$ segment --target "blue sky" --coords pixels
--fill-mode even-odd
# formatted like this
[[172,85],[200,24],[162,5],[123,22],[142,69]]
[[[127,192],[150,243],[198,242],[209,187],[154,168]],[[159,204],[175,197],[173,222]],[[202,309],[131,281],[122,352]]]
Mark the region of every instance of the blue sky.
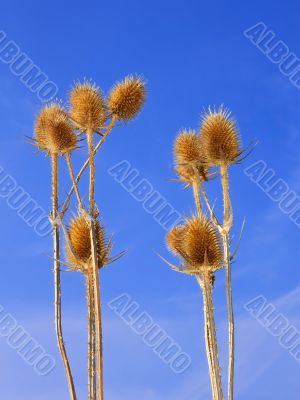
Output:
[[[231,169],[231,188],[235,217],[235,238],[246,215],[247,221],[243,241],[233,268],[234,295],[237,324],[237,366],[236,389],[238,400],[298,398],[300,365],[257,320],[245,310],[244,304],[261,294],[299,330],[300,281],[299,258],[299,227],[242,171],[260,159],[296,193],[300,193],[299,131],[300,127],[300,92],[259,49],[242,32],[261,21],[299,57],[299,3],[295,1],[207,2],[177,0],[144,2],[133,0],[90,1],[83,3],[78,1],[22,2],[12,0],[1,5],[0,28],[59,88],[58,97],[67,102],[66,93],[77,79],[91,78],[107,93],[114,82],[131,73],[142,75],[147,82],[148,98],[142,113],[133,121],[115,129],[97,160],[98,175],[97,198],[108,232],[114,234],[116,252],[128,248],[127,256],[101,273],[104,316],[105,382],[107,400],[122,400],[142,398],[146,400],[204,400],[210,396],[203,337],[201,293],[194,280],[171,271],[156,257],[153,248],[171,259],[164,245],[165,231],[122,186],[107,173],[108,169],[125,159],[179,212],[187,214],[193,210],[191,193],[172,181],[172,145],[177,132],[183,127],[198,128],[201,113],[210,105],[226,105],[237,119],[244,145],[256,139],[260,142],[249,158]],[[28,399],[33,400],[68,399],[68,394],[54,334],[52,266],[46,255],[51,253],[51,237],[40,238],[1,197],[0,201],[1,235],[1,258],[0,303],[56,360],[56,368],[46,377],[38,376],[1,337],[0,394],[5,400]],[[47,212],[50,206],[49,160],[25,143],[24,135],[32,135],[34,118],[41,106],[40,100],[11,71],[8,64],[0,62],[0,103],[1,125],[0,166]],[[181,375],[174,374],[108,306],[108,302],[123,293],[128,293],[192,358],[191,367]],[[67,347],[70,351],[80,400],[86,398],[85,353],[86,347],[84,281],[78,274],[63,274],[63,304]],[[226,381],[226,307],[223,275],[221,271],[217,277],[215,301],[223,371]],[[208,191],[218,208],[222,202],[218,181],[209,184]],[[61,194],[69,189],[70,183],[62,162]],[[86,157],[82,149],[75,158],[75,168],[79,168]],[[82,181],[81,190],[86,194],[86,181]]]

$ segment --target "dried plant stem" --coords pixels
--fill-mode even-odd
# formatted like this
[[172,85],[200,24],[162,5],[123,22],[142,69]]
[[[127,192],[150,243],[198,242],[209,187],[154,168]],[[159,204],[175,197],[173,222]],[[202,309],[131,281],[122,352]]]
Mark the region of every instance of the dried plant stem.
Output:
[[[102,137],[94,148],[93,151],[93,155],[97,155],[96,154],[105,141],[108,136],[115,125],[116,123],[116,118],[112,117],[110,124],[107,126],[105,132],[104,132]],[[69,192],[65,201],[62,207],[61,214],[64,215],[67,210],[69,206],[70,200],[75,189],[75,186],[73,185]],[[83,165],[76,178],[76,184],[78,184],[83,174],[88,166],[90,161],[90,156]]]
[[231,266],[229,236],[233,221],[233,216],[231,203],[229,189],[228,165],[221,165],[220,169],[223,194],[224,210],[224,215],[223,228],[221,232],[223,240],[224,256],[226,271],[226,291],[228,314],[229,352],[228,379],[228,400],[233,400],[234,392],[234,374],[235,352],[235,326],[233,306],[232,291]]
[[88,400],[96,400],[96,390],[95,379],[96,375],[95,370],[95,362],[94,357],[95,359],[94,342],[95,344],[94,335],[94,301],[92,281],[90,271],[88,271],[86,277],[86,290],[87,294],[88,316]]
[[205,333],[207,354],[208,362],[210,366],[209,369],[214,372],[210,375],[211,379],[212,390],[213,396],[213,400],[223,400],[223,393],[222,388],[220,368],[218,352],[218,348],[216,332],[214,316],[214,309],[212,297],[212,286],[211,281],[208,274],[204,273],[201,278],[197,276],[197,280],[202,290],[203,296],[204,309],[205,329]]
[[66,153],[66,158],[69,171],[71,179],[76,195],[80,210],[83,210],[83,204],[80,195],[77,182],[76,181],[74,172],[71,160],[71,155],[70,153]]
[[[205,334],[206,350],[208,359],[209,371],[211,380],[213,396],[214,399],[217,398],[217,389],[215,385],[216,379],[216,372],[214,366],[211,349],[212,347],[208,320],[206,296],[203,296],[204,304],[204,310],[205,330]],[[197,181],[193,181],[193,191],[195,203],[196,208],[198,217],[200,217],[202,212],[201,202],[200,197],[200,187]]]
[[103,400],[104,396],[103,369],[103,356],[102,333],[102,323],[101,308],[100,289],[98,268],[97,245],[95,230],[95,165],[94,154],[93,135],[93,131],[87,131],[87,137],[89,153],[90,176],[89,189],[89,199],[90,221],[91,252],[92,254],[92,278],[94,295],[95,315],[95,328],[96,344],[97,366],[97,388],[98,400]]
[[193,183],[193,192],[196,208],[198,217],[200,217],[201,216],[202,210],[200,198],[200,187],[199,183],[195,180]]
[[[207,306],[206,297],[203,291],[203,305],[204,313],[205,333],[205,339],[206,351],[208,360],[209,372],[211,381],[213,398],[214,399],[216,398],[217,394],[215,383],[215,378],[214,367],[212,358],[211,347],[211,341],[209,329],[208,315],[206,309],[207,311]],[[200,285],[202,289],[202,282]]]
[[54,256],[54,273],[55,295],[55,320],[56,332],[59,350],[61,355],[66,373],[71,400],[77,400],[70,364],[68,359],[63,337],[62,326],[61,296],[61,288],[60,265],[59,259],[60,257],[60,249],[59,226],[57,221],[58,213],[58,154],[52,154],[51,157],[52,185],[52,208],[53,230]]

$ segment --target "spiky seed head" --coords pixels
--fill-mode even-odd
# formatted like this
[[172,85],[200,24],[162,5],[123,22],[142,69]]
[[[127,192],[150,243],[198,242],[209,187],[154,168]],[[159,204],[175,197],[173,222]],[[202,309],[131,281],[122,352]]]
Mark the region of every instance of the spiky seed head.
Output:
[[105,121],[107,116],[106,113],[106,106],[102,95],[99,89],[93,84],[89,82],[77,83],[70,93],[70,114],[76,125],[80,129],[84,131],[90,130],[95,131],[101,127]]
[[203,115],[200,133],[202,146],[208,163],[212,166],[217,166],[223,164],[229,165],[230,164],[236,163],[241,153],[241,145],[238,130],[235,122],[231,117],[230,112],[221,107],[216,111],[210,110]]
[[179,225],[172,228],[171,228],[167,234],[166,238],[166,242],[169,249],[173,254],[177,256],[180,255],[183,239],[185,228],[183,225]]
[[198,162],[201,154],[200,151],[199,141],[195,131],[193,130],[189,130],[183,129],[185,130],[180,131],[176,139],[174,147],[174,151],[175,157],[178,163],[183,163],[181,162],[189,163]]
[[126,121],[133,118],[141,109],[144,103],[146,94],[145,85],[144,81],[140,77],[136,77],[128,76],[122,81],[117,83],[112,89],[109,95],[108,100],[108,107],[111,114],[120,120]]
[[214,272],[222,266],[222,260],[223,260],[221,243],[219,234],[209,220],[203,215],[202,216],[190,218],[186,222],[182,243],[182,251],[187,257],[186,263],[188,268],[201,270],[201,268],[205,268],[210,272]]
[[77,148],[77,137],[72,128],[67,114],[60,104],[56,103],[51,104],[46,106],[41,110],[36,119],[35,126],[35,139],[37,147],[41,150],[47,151],[51,154],[63,154],[71,151]]
[[[92,257],[91,248],[90,230],[89,223],[85,215],[80,215],[82,216],[76,217],[72,220],[68,229],[68,238],[69,242],[66,247],[69,264],[73,266],[74,270],[80,270],[85,272],[87,269]],[[107,242],[105,235],[104,228],[97,219],[95,227],[98,261],[98,267],[100,268],[107,264],[110,256],[110,243]]]
[[178,135],[175,142],[174,147],[175,169],[181,180],[190,184],[195,180],[199,182],[203,181],[208,179],[208,168],[204,163],[204,159],[200,142],[199,137],[194,130],[189,130],[183,129]]

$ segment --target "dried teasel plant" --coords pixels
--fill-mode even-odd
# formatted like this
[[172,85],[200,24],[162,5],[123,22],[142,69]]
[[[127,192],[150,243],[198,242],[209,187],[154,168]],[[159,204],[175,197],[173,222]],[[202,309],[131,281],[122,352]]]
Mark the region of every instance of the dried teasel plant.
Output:
[[219,400],[223,399],[218,347],[215,322],[212,292],[215,276],[215,272],[223,267],[223,258],[222,247],[219,233],[214,226],[203,213],[188,219],[182,225],[171,228],[167,235],[166,239],[167,245],[170,251],[182,261],[179,267],[175,266],[164,259],[173,269],[179,272],[190,275],[195,277],[201,288],[203,297],[205,329],[205,342],[212,389],[213,399]]
[[[88,81],[76,84],[70,92],[69,101],[70,106],[68,113],[58,102],[45,107],[37,117],[35,129],[35,144],[40,150],[44,150],[51,156],[52,164],[52,197],[53,201],[51,217],[53,222],[54,242],[54,256],[56,297],[57,333],[60,348],[67,374],[70,396],[72,400],[77,399],[71,371],[64,345],[61,326],[61,303],[60,266],[64,264],[68,267],[67,271],[80,271],[86,278],[88,309],[88,400],[104,400],[102,327],[99,270],[116,260],[124,253],[111,257],[112,240],[107,240],[102,223],[99,222],[99,213],[95,198],[95,189],[96,175],[95,156],[117,123],[125,122],[137,115],[141,109],[145,100],[145,83],[141,78],[129,76],[113,87],[107,99],[96,85]],[[59,209],[58,202],[58,155],[65,156],[69,170],[72,186],[65,200]],[[71,152],[79,148],[78,142],[87,138],[88,157],[76,176],[74,172]],[[89,208],[85,209],[79,191],[78,184],[84,173],[89,166]],[[64,226],[63,220],[70,211],[72,194],[75,192],[78,204],[76,216],[71,221],[67,230]],[[67,262],[60,261],[60,228],[62,229],[67,243],[66,250]],[[94,138],[100,136],[100,140],[95,145]]]
[[[241,147],[240,136],[235,122],[228,111],[221,107],[217,110],[209,110],[203,116],[199,134],[193,130],[182,130],[177,137],[174,146],[175,171],[179,177],[179,181],[184,182],[186,188],[192,186],[197,216],[170,230],[167,236],[167,245],[174,255],[181,259],[182,264],[179,268],[160,256],[163,260],[175,270],[179,272],[195,276],[204,292],[204,312],[206,335],[206,346],[213,396],[213,400],[223,400],[223,395],[218,356],[218,351],[213,312],[214,307],[211,293],[216,271],[222,267],[226,268],[226,292],[228,312],[229,339],[228,388],[228,399],[233,400],[234,388],[234,320],[231,275],[231,264],[237,250],[231,254],[231,232],[233,225],[233,213],[229,190],[229,167],[233,164],[239,164],[246,156]],[[223,199],[223,221],[220,223],[209,201],[205,188],[212,176],[220,176],[221,180]],[[209,220],[204,216],[203,204],[207,208]],[[207,281],[211,283],[211,289],[206,285]],[[214,256],[219,262],[213,263]],[[241,233],[238,246],[241,238]]]
[[211,218],[221,235],[223,242],[224,259],[226,271],[226,291],[228,314],[228,339],[229,354],[228,377],[228,399],[233,400],[234,396],[234,373],[235,351],[235,329],[232,290],[231,267],[230,234],[233,226],[233,212],[229,188],[229,167],[242,161],[242,156],[244,152],[241,148],[241,144],[239,132],[236,123],[232,117],[230,112],[221,106],[218,110],[213,110],[209,109],[203,116],[200,131],[200,140],[202,144],[206,162],[209,167],[217,167],[220,173],[223,198],[223,219],[222,224],[218,221],[208,200],[206,193],[203,188],[203,194],[210,212]]

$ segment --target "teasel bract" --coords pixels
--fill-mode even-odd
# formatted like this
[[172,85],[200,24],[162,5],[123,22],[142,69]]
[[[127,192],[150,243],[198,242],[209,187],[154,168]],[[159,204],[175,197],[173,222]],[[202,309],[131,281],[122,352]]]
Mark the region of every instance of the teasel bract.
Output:
[[70,396],[72,400],[77,399],[72,373],[63,338],[62,321],[61,296],[60,255],[60,218],[58,210],[58,155],[65,155],[70,158],[70,153],[77,148],[77,136],[73,131],[67,114],[59,103],[52,103],[41,110],[36,119],[35,128],[35,144],[39,150],[47,152],[51,159],[52,189],[52,206],[51,219],[53,227],[54,259],[54,275],[55,297],[55,322],[57,339],[60,352],[66,372]]
[[213,398],[215,400],[222,400],[223,398],[220,366],[214,314],[214,310],[212,292],[215,276],[215,272],[223,267],[223,255],[219,232],[217,230],[202,212],[201,214],[188,219],[181,225],[171,228],[167,235],[166,239],[167,245],[170,251],[181,260],[181,265],[177,267],[168,262],[175,271],[194,276],[202,289],[204,310],[205,332],[205,339],[207,356],[211,382]]
[[211,213],[211,217],[222,237],[223,241],[223,248],[226,271],[226,292],[228,313],[229,339],[228,343],[229,351],[228,378],[228,399],[233,400],[234,396],[234,373],[235,351],[235,329],[232,291],[230,241],[230,234],[233,224],[233,213],[229,189],[229,166],[241,162],[243,151],[241,147],[240,137],[236,123],[232,117],[230,112],[222,107],[217,110],[213,110],[209,109],[203,116],[200,131],[200,139],[203,147],[203,151],[208,167],[218,167],[221,179],[223,198],[223,222],[219,223],[208,201],[205,191],[203,191],[206,200]]

